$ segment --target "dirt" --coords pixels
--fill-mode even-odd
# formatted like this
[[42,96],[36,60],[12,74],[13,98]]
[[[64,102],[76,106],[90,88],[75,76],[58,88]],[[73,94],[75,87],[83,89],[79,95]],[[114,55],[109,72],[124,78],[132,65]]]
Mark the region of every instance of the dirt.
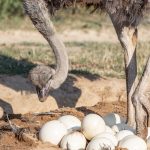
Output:
[[46,102],[43,103],[39,102],[35,89],[30,82],[26,77],[16,75],[16,76],[1,75],[0,78],[0,91],[6,91],[0,93],[0,107],[1,107],[8,113],[19,113],[23,114],[31,112],[40,112],[53,110],[64,107],[69,107],[73,108],[76,107],[89,106],[93,106],[97,104],[99,102],[110,102],[121,101],[125,102],[126,100],[125,80],[121,79],[111,78],[104,78],[91,76],[85,75],[87,76],[82,76],[70,74],[65,82],[60,88],[56,90],[51,92]]
[[[13,116],[15,117],[11,119],[11,123],[23,128],[29,129],[30,133],[36,135],[35,137],[35,141],[34,142],[28,141],[19,141],[12,132],[8,131],[7,131],[3,129],[0,134],[0,149],[3,150],[10,150],[8,149],[15,150],[24,150],[22,149],[31,150],[43,149],[45,150],[50,149],[54,150],[53,149],[59,150],[57,149],[59,148],[52,145],[49,143],[42,143],[38,141],[36,143],[38,132],[41,126],[46,122],[52,120],[58,119],[60,116],[69,114],[73,115],[77,117],[81,120],[86,115],[90,113],[94,113],[98,114],[102,116],[110,112],[115,112],[126,118],[126,103],[124,102],[116,102],[108,103],[100,102],[94,106],[90,107],[86,107],[70,108],[68,107],[55,110],[55,114],[51,115],[46,115],[36,116],[30,113],[24,115],[20,117],[19,115]],[[4,129],[4,125],[8,125],[8,123],[4,121],[1,121],[0,123],[0,127]]]
[[[0,91],[2,91],[0,94],[0,106],[5,112],[10,113],[15,115],[9,115],[12,124],[14,124],[29,131],[31,135],[35,135],[35,141],[30,140],[20,141],[18,139],[13,133],[5,127],[9,124],[5,121],[8,119],[4,116],[0,121],[0,150],[24,150],[22,149],[31,150],[38,150],[42,149],[47,150],[47,149],[56,150],[60,149],[49,143],[42,143],[37,140],[38,131],[43,124],[48,121],[57,119],[59,117],[66,114],[71,114],[78,117],[81,120],[86,115],[90,113],[95,113],[103,116],[107,113],[111,112],[115,112],[126,118],[126,99],[125,84],[125,80],[121,79],[109,78],[103,78],[91,76],[82,76],[70,74],[68,78],[64,84],[57,90],[52,92],[49,97],[47,101],[43,103],[39,102],[34,88],[32,86],[27,78],[20,76],[16,76],[0,75]],[[46,111],[56,112],[52,115],[46,115],[36,116],[32,113],[39,112],[46,112]]]

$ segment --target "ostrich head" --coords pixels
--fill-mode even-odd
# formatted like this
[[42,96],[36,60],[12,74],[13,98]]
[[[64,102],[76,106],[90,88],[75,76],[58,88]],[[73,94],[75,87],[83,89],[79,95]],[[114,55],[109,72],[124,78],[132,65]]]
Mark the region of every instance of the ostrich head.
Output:
[[36,67],[31,70],[29,74],[29,77],[33,84],[35,85],[37,94],[40,101],[43,102],[46,100],[49,94],[49,91],[54,87],[51,87],[51,81],[53,77],[55,74],[55,70],[47,66],[41,65],[40,65]]
[[33,84],[35,85],[38,96],[40,101],[44,102],[49,94],[50,90],[55,89],[57,89],[64,82],[67,77],[68,71],[68,58],[65,47],[63,43],[58,37],[56,33],[56,31],[50,18],[48,9],[49,5],[48,1],[46,0],[24,0],[24,6],[25,10],[29,16],[34,25],[47,41],[49,44],[53,52],[56,59],[56,70],[53,69],[47,66],[38,66],[31,70],[29,76]]

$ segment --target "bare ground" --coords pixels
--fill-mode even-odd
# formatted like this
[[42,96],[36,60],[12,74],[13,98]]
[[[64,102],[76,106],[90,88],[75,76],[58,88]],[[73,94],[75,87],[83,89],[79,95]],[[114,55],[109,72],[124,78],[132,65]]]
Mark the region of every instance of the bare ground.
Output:
[[[35,117],[33,114],[27,114],[22,117],[27,118],[25,119],[18,119],[16,118],[11,120],[12,123],[16,125],[18,125],[23,128],[29,129],[30,133],[31,134],[38,135],[39,128],[46,122],[52,120],[57,119],[59,116],[69,114],[73,115],[77,117],[81,120],[86,114],[91,113],[95,113],[103,116],[105,114],[111,112],[115,112],[125,117],[126,115],[126,103],[124,102],[119,102],[107,103],[101,102],[92,107],[87,107],[69,108],[64,108],[55,110],[56,115],[47,115],[43,116],[43,115]],[[42,149],[46,150],[49,149],[54,150],[52,149],[57,150],[60,148],[56,147],[55,147],[49,143],[42,143],[38,141],[36,141],[37,137],[38,136],[35,136],[35,140],[31,141],[31,140],[24,142],[26,141],[18,141],[18,140],[12,132],[6,131],[5,132],[3,128],[3,131],[1,131],[0,138],[0,149],[3,150],[10,150],[8,149],[15,150],[24,150],[22,149],[31,150],[38,150]],[[1,121],[0,126],[2,128],[7,125],[7,123],[3,121]]]
[[67,107],[93,106],[99,102],[107,102],[122,101],[126,101],[125,82],[125,81],[121,79],[109,78],[106,79],[102,78],[93,79],[80,76],[70,75],[69,76],[67,80],[58,90],[51,92],[51,94],[48,98],[46,102],[43,103],[39,102],[35,91],[34,88],[26,78],[19,76],[9,76],[1,75],[0,78],[0,91],[4,91],[6,92],[1,92],[0,97],[0,106],[4,108],[6,112],[11,113],[20,113],[24,114],[30,112],[39,112],[53,110],[58,108]]
[[[34,89],[27,79],[23,77],[19,76],[12,76],[0,75],[0,92],[1,90],[0,99],[0,105],[6,112],[21,115],[14,115],[14,118],[10,121],[14,124],[22,128],[28,129],[31,135],[35,137],[33,141],[30,140],[20,141],[12,132],[8,131],[6,127],[8,124],[4,118],[0,122],[0,149],[3,150],[42,150],[40,149],[47,150],[49,149],[54,150],[59,150],[59,148],[48,143],[42,143],[38,141],[38,132],[40,128],[45,122],[56,119],[60,116],[67,114],[71,114],[78,117],[81,121],[85,115],[91,113],[96,113],[103,116],[105,114],[111,112],[115,112],[121,115],[126,118],[126,104],[125,81],[121,79],[109,78],[106,79],[102,78],[85,77],[81,76],[69,75],[67,81],[63,84],[61,88],[56,91],[52,92],[47,101],[41,104],[38,100]],[[32,112],[44,112],[49,111],[57,113],[53,115],[48,115],[34,116]]]

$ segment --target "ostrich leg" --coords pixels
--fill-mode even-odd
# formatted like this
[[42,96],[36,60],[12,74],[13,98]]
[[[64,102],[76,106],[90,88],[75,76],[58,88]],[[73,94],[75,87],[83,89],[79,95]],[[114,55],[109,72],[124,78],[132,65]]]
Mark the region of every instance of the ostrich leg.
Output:
[[135,110],[133,105],[132,100],[131,98],[134,92],[137,85],[137,70],[136,53],[137,40],[138,34],[137,36],[138,31],[136,27],[128,26],[126,26],[120,23],[118,24],[117,20],[113,18],[115,18],[116,17],[112,15],[109,17],[111,17],[114,27],[118,36],[118,38],[124,50],[125,69],[126,76],[126,80],[127,96],[127,122],[130,126],[135,127]]
[[127,94],[127,121],[130,126],[135,127],[135,110],[133,105],[132,100],[131,98],[134,92],[137,85],[138,80],[137,77],[137,68],[136,55],[137,37],[137,32],[138,32],[136,28],[132,27],[123,27],[121,31],[118,35],[120,41],[122,46],[123,46],[124,50],[125,69],[126,74],[126,78]]
[[137,134],[143,138],[145,139],[147,135],[147,125],[150,125],[150,119],[146,117],[150,117],[150,56],[147,63],[147,64],[144,71],[143,76],[142,76],[140,81],[133,95],[132,100],[133,98],[133,103],[135,107],[136,114],[137,130]]

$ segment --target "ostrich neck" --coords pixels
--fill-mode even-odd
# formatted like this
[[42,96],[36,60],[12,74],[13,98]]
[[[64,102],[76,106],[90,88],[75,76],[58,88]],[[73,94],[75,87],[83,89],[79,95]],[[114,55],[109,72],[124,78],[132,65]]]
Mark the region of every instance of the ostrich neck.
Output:
[[59,87],[65,80],[67,78],[68,70],[68,58],[65,47],[63,43],[58,37],[56,33],[55,27],[54,27],[49,15],[49,14],[46,1],[44,0],[24,0],[24,7],[27,13],[31,19],[33,23],[38,30],[48,42],[54,53],[56,59],[56,63],[57,67],[56,68],[56,72],[53,76],[52,79],[49,80],[47,84],[50,88],[55,89]]
[[49,36],[47,39],[47,40],[51,46],[53,50],[56,60],[56,72],[51,81],[50,80],[51,84],[51,87],[55,89],[59,87],[64,81],[67,77],[68,73],[68,57],[65,46],[64,45],[62,41],[58,38],[57,34],[52,35],[54,36]]
[[[40,8],[43,14],[44,22],[44,26],[40,22],[40,28],[39,28],[36,26],[40,32],[41,32],[44,37],[48,42],[54,53],[54,54],[56,61],[56,71],[54,75],[50,81],[49,79],[48,86],[51,88],[56,89],[64,82],[67,77],[68,73],[68,57],[64,43],[62,42],[56,33],[56,30],[53,24],[49,18],[49,15],[47,11],[46,11],[47,9]],[[40,6],[41,2],[39,5]],[[41,18],[40,20],[42,20]],[[43,5],[42,6],[43,8]]]

